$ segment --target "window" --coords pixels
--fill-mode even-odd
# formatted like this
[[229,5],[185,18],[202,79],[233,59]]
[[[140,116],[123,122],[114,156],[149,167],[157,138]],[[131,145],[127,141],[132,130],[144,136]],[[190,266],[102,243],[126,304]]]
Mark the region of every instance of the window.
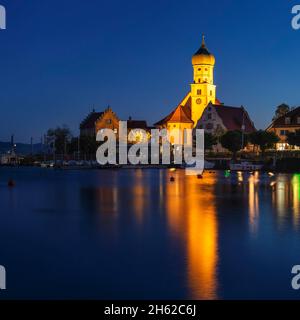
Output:
[[198,83],[201,83],[201,81],[202,80],[198,79]]
[[283,136],[288,135],[286,134],[290,131],[286,130],[280,130],[280,135]]
[[285,120],[285,124],[290,124],[291,122],[291,118],[290,117],[286,117]]
[[208,113],[207,118],[208,120],[212,119],[212,114],[210,113]]
[[212,96],[212,90],[210,90],[210,96]]
[[206,69],[205,67],[205,71],[208,71],[207,67]]
[[297,124],[300,124],[300,117],[297,117]]
[[198,68],[198,71],[201,71],[201,68]]
[[206,126],[207,131],[208,130],[212,130],[213,128],[213,124],[212,123],[208,123]]
[[111,124],[112,122],[112,120],[111,119],[107,119],[106,122],[106,124]]
[[201,89],[198,89],[197,91],[197,95],[201,95],[202,93]]

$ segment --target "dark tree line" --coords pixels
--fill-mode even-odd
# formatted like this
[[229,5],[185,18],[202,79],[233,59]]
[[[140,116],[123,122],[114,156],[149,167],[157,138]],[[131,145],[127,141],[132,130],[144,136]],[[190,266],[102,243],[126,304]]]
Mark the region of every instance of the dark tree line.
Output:
[[65,155],[70,154],[78,154],[83,155],[81,156],[95,154],[98,146],[96,139],[96,137],[88,136],[73,137],[73,136],[70,130],[67,126],[61,126],[63,127],[58,127],[54,129],[49,129],[46,136],[45,143],[48,148],[48,152],[57,154],[61,154]]

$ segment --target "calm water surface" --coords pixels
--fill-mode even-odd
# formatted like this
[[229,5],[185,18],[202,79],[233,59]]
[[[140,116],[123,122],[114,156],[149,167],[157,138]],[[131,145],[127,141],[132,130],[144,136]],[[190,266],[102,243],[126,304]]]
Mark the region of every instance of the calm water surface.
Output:
[[[197,299],[300,298],[300,293],[291,289],[291,267],[300,263],[300,175],[279,174],[272,177],[266,174],[232,174],[226,178],[223,172],[205,174],[203,179],[185,176],[184,171],[170,172],[166,170],[116,170],[64,171],[34,168],[0,168],[0,262],[7,270],[7,290],[0,292],[0,298],[83,298],[130,299],[134,298]],[[10,177],[16,180],[16,187],[11,189],[6,186]],[[174,182],[169,182],[170,176],[176,177]]]

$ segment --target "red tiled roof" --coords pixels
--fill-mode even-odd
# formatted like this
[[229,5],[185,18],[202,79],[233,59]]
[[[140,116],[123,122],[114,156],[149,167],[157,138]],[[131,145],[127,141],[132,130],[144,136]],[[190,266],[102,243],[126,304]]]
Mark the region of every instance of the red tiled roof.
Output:
[[167,123],[168,122],[176,122],[189,123],[193,123],[193,122],[190,117],[190,108],[189,108],[186,106],[179,105],[166,117],[159,121],[160,122],[155,123],[155,125],[162,125]]
[[256,129],[247,112],[243,107],[237,108],[239,107],[235,107],[220,105],[214,105],[217,112],[227,130],[231,131],[236,130],[241,130],[244,123],[245,127],[245,131],[246,133],[250,133],[256,131]]
[[168,122],[175,122],[194,123],[191,119],[191,97],[189,97],[184,105],[183,106],[183,101],[168,115],[164,118],[158,122],[154,124],[156,126],[163,125],[167,123]]
[[215,101],[215,105],[222,105],[222,104],[218,98],[216,98]]

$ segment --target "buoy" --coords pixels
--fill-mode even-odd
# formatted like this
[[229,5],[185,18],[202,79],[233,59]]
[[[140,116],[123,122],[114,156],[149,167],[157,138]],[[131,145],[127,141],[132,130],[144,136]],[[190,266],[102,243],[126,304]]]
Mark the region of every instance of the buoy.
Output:
[[198,179],[202,179],[204,177],[200,174],[198,174],[197,177]]
[[15,184],[14,180],[10,179],[9,178],[8,185],[10,187],[14,187],[15,185]]
[[170,181],[173,182],[175,181],[175,178],[174,177],[170,177]]

